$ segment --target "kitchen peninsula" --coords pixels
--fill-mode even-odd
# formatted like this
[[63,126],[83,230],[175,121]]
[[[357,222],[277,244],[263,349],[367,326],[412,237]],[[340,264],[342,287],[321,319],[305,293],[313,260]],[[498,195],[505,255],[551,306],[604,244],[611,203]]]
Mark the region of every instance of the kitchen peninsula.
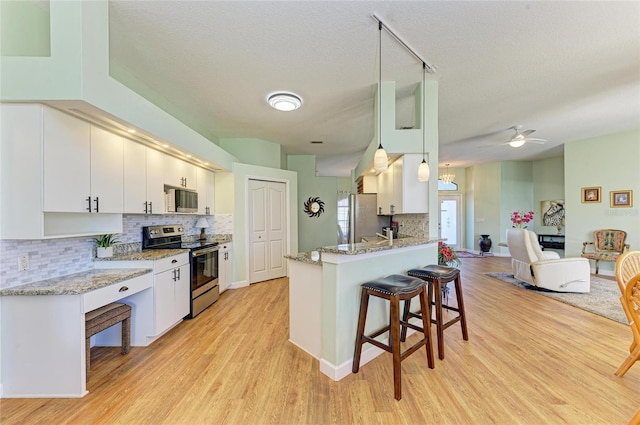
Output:
[[[321,372],[335,380],[339,380],[350,374],[360,302],[360,285],[367,281],[393,274],[404,274],[409,269],[437,263],[437,239],[405,238],[393,241],[392,247],[387,242],[347,244],[320,248],[321,259],[314,261],[309,252],[287,256],[289,262],[290,341],[319,360]],[[367,321],[367,329],[374,329],[387,324],[389,316],[389,304],[380,299],[370,299]],[[369,345],[362,355],[362,365],[384,351]]]

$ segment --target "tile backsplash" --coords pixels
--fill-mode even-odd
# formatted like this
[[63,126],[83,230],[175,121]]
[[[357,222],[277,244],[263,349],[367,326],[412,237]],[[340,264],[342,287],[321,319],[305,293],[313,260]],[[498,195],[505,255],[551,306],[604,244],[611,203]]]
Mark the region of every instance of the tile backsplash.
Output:
[[429,215],[426,213],[421,214],[397,214],[393,216],[393,220],[398,222],[399,226],[399,233],[402,234],[422,238],[428,238]]
[[[14,286],[73,273],[93,268],[93,261],[95,244],[92,237],[78,237],[74,238],[48,239],[44,240],[0,240],[0,288]],[[201,229],[194,226],[200,215],[123,215],[123,233],[116,235],[118,241],[123,244],[140,243],[142,238],[141,227],[146,226],[168,224],[182,224],[185,229],[185,235],[199,235]],[[213,216],[206,216],[211,226],[206,230],[206,234],[233,234],[233,216],[229,214],[220,214]],[[19,271],[18,266],[19,258],[26,254],[29,259],[29,270]]]

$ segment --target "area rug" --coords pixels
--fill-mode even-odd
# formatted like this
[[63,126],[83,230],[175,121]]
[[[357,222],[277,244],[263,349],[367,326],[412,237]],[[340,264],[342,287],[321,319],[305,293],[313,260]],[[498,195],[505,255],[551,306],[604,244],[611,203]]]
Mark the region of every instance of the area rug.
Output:
[[619,300],[620,292],[616,282],[593,276],[591,276],[591,280],[590,293],[565,293],[549,291],[543,288],[539,288],[514,278],[513,273],[484,273],[487,275],[495,278],[521,287],[529,290],[533,290],[543,295],[610,319],[624,324],[628,324]]

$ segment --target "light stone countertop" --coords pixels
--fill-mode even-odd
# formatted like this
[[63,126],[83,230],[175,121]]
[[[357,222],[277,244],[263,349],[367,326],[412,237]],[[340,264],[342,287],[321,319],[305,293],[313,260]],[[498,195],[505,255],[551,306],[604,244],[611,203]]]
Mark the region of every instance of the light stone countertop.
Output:
[[86,271],[30,283],[11,287],[0,290],[0,296],[27,295],[79,295],[150,273],[153,269],[92,269]]
[[[410,237],[404,237],[402,238],[393,240],[393,245],[389,246],[387,240],[382,238],[377,242],[367,242],[352,244],[344,244],[319,248],[318,250],[321,256],[323,252],[330,253],[348,255],[356,255],[382,251],[426,244],[437,243],[440,239],[429,239]],[[321,259],[317,261],[311,260],[311,252],[300,252],[300,253],[289,255],[285,255],[285,258],[310,264],[322,265]]]
[[184,253],[189,253],[189,249],[151,249],[140,251],[130,252],[119,254],[106,258],[94,258],[94,261],[137,261],[144,260],[153,261],[165,258]]
[[404,237],[406,238],[394,239],[391,247],[386,239],[380,242],[370,242],[350,244],[344,244],[333,246],[323,247],[318,250],[322,252],[347,255],[357,255],[401,248],[426,244],[437,243],[440,239],[428,239],[412,237]]
[[301,253],[290,255],[286,255],[284,256],[285,258],[297,261],[315,265],[322,265],[322,263],[321,259],[316,261],[312,260],[311,257],[311,252],[299,252]]

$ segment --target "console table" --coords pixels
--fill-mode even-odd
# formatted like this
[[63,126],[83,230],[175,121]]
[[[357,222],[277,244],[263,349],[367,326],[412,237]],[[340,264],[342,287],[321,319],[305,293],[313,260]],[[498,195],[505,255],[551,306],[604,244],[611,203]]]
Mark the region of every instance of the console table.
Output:
[[558,249],[565,250],[565,235],[552,235],[538,234],[538,241],[540,246],[544,248]]

